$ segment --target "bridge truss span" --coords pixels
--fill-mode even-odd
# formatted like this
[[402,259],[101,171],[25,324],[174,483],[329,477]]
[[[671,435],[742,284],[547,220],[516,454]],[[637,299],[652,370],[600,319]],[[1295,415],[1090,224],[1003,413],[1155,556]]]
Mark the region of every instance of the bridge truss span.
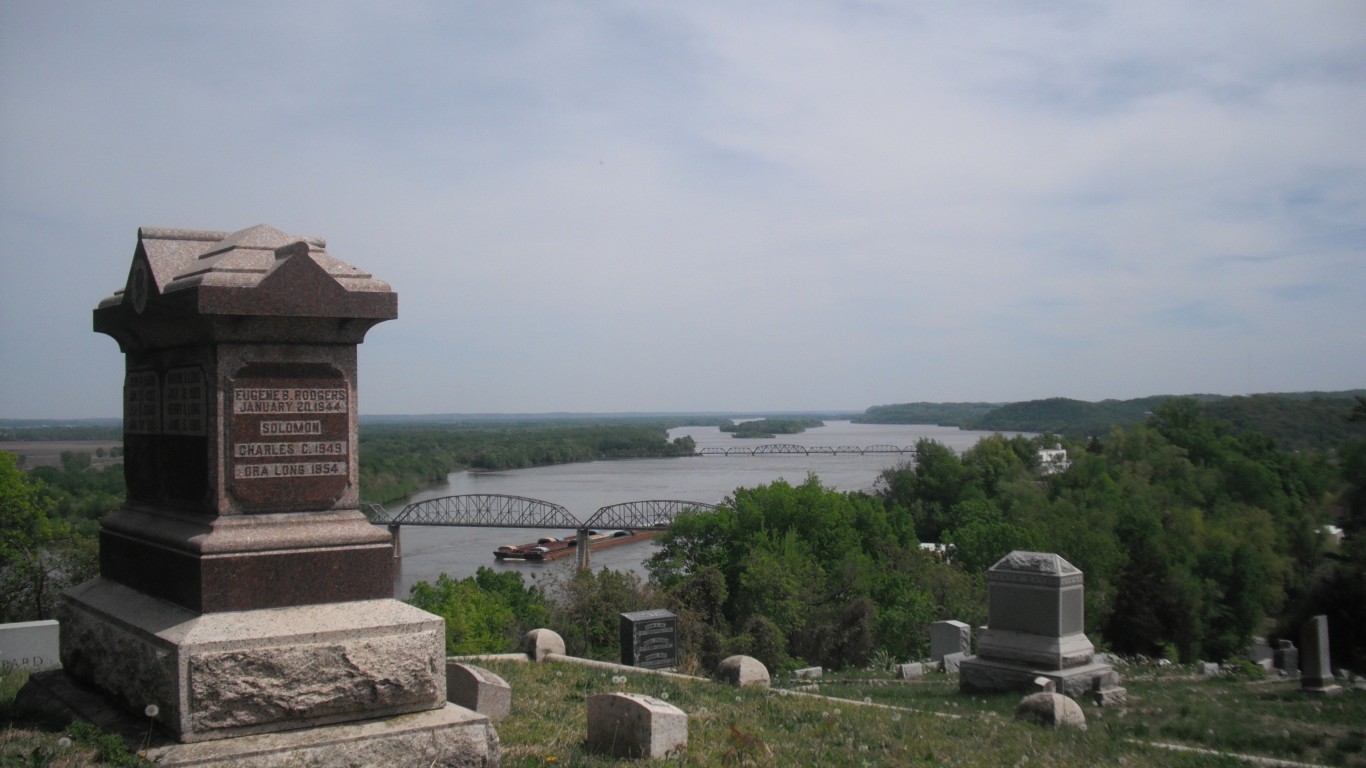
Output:
[[914,453],[914,447],[904,447],[887,444],[864,446],[843,445],[839,446],[807,446],[784,443],[766,443],[755,446],[716,447],[706,447],[697,451],[696,456],[742,456],[787,455],[833,455],[902,454]]
[[583,528],[602,530],[610,528],[640,530],[645,529],[664,530],[672,523],[676,516],[687,510],[710,511],[716,510],[716,505],[682,500],[644,500],[624,503],[602,507],[583,524]]
[[579,528],[579,521],[563,506],[549,502],[520,496],[487,494],[466,494],[426,500],[409,504],[389,522],[398,525],[463,526],[522,528]]

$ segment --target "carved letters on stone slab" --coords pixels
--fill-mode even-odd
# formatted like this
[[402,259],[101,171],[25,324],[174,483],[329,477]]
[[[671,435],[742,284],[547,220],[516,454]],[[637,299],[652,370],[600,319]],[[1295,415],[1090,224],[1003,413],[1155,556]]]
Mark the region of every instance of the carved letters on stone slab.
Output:
[[350,452],[350,396],[348,382],[342,373],[328,365],[259,363],[245,366],[233,380],[229,393],[230,488],[234,496],[252,511],[306,510],[330,506],[339,498],[349,483]]

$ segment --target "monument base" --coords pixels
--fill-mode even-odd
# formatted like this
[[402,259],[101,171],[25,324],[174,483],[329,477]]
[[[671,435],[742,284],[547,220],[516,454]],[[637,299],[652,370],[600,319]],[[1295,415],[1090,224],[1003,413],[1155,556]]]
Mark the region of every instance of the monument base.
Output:
[[446,703],[443,620],[393,599],[206,614],[199,614],[102,578],[69,590],[59,612],[62,663],[66,674],[105,692],[129,712],[140,713],[155,705],[154,720],[183,743],[299,729],[439,709]]
[[429,765],[453,768],[493,768],[499,765],[500,746],[498,737],[488,717],[451,704],[433,710],[390,717],[276,733],[243,736],[190,744],[176,743],[160,731],[150,728],[150,719],[136,717],[95,690],[79,683],[61,670],[33,675],[16,699],[16,705],[61,719],[83,719],[123,738],[129,748],[159,766],[194,766],[202,768],[361,765]]
[[961,660],[959,668],[960,690],[968,692],[1032,691],[1035,678],[1042,677],[1053,681],[1055,691],[1075,699],[1081,699],[1092,692],[1098,694],[1098,704],[1111,705],[1124,702],[1123,689],[1112,683],[1118,678],[1110,664],[1093,662],[1065,669],[1041,669],[1019,664],[976,656]]

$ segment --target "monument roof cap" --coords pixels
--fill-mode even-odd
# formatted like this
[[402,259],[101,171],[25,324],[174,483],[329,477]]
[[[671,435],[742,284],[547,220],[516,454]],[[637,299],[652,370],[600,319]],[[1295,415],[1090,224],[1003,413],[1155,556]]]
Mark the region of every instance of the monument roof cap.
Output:
[[138,242],[127,286],[99,303],[101,311],[130,303],[139,315],[144,305],[163,305],[177,315],[186,310],[201,315],[242,315],[391,318],[396,316],[396,297],[389,285],[363,270],[329,255],[323,237],[291,235],[264,224],[233,232],[145,227],[139,229]]
[[1045,553],[1016,550],[1005,556],[990,568],[988,572],[1006,572],[1029,573],[1060,576],[1080,573],[1079,569],[1055,553]]

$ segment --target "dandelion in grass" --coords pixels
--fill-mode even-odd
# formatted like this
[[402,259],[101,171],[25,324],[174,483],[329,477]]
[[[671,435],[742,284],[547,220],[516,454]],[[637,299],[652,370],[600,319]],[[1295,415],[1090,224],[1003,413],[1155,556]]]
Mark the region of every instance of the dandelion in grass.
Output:
[[894,713],[891,718],[893,722],[898,722],[902,719],[900,718],[902,717],[900,713]]
[[59,749],[67,749],[71,747],[73,743],[71,739],[65,736],[62,736],[57,741],[57,745]]
[[152,718],[156,717],[159,713],[159,709],[157,705],[153,704],[148,704],[145,709],[144,712],[147,717]]
[[863,703],[867,704],[871,704],[873,702],[872,701],[871,697],[865,696],[863,699]]

